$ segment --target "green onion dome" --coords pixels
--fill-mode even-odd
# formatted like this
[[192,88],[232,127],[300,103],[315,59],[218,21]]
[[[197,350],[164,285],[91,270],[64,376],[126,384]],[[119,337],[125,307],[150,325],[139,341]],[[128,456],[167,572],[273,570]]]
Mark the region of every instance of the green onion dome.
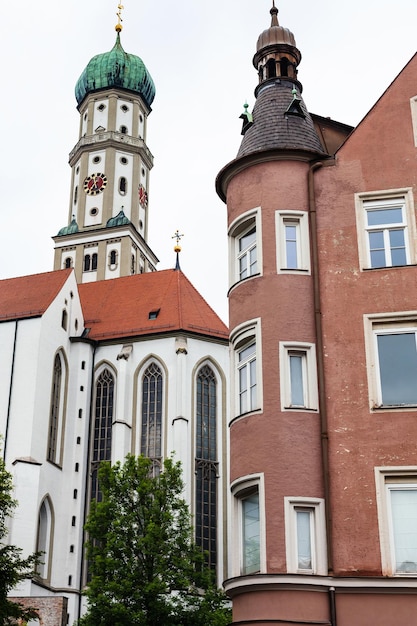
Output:
[[146,104],[150,107],[155,97],[155,85],[144,63],[139,57],[125,52],[120,42],[120,32],[117,32],[116,42],[112,50],[106,53],[94,56],[90,61],[78,80],[75,89],[75,97],[79,106],[88,93],[110,88],[123,89],[137,93],[142,97]]

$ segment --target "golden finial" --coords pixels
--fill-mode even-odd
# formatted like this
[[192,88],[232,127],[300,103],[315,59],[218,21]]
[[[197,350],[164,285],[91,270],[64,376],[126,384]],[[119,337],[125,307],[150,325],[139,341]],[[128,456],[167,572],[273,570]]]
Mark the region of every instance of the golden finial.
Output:
[[178,253],[181,251],[181,247],[179,244],[179,243],[184,235],[179,233],[179,232],[178,228],[177,230],[173,236],[172,235],[172,239],[176,239],[176,245],[174,246],[174,250],[177,254]]
[[116,14],[118,18],[118,22],[116,26],[115,27],[116,32],[120,33],[121,32],[123,27],[122,24],[123,20],[122,17],[122,13],[121,13],[124,8],[125,7],[121,4],[118,4],[118,10]]

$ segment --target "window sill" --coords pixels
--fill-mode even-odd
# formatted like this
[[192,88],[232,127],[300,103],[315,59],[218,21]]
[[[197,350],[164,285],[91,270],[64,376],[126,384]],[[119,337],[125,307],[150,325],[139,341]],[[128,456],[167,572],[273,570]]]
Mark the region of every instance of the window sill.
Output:
[[381,270],[388,270],[403,269],[409,267],[417,267],[417,264],[413,264],[409,264],[392,266],[374,267],[376,268],[368,267],[362,267],[362,271],[369,272]]
[[375,412],[402,411],[408,411],[412,410],[413,411],[417,410],[417,404],[399,404],[397,405],[375,405],[372,407],[372,411]]

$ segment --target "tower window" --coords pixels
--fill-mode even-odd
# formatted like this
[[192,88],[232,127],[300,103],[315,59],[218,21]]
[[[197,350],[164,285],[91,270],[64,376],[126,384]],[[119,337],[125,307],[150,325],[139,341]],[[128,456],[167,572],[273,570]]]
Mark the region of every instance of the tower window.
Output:
[[133,253],[131,256],[131,273],[132,275],[135,274],[136,270],[135,256]]
[[121,164],[126,165],[128,163],[128,159],[125,157],[121,157],[120,159],[120,163],[123,163]]
[[269,59],[267,62],[267,78],[271,78],[276,77],[276,63],[274,59]]
[[97,253],[93,253],[92,256],[92,269],[93,271],[97,269],[98,255]]
[[127,126],[123,125],[120,128],[120,133],[125,134],[129,133],[128,132],[128,130]]
[[78,196],[78,186],[76,186],[74,192],[74,204],[78,203],[77,202]]
[[104,111],[106,107],[105,104],[101,103],[103,104],[101,104],[97,107],[99,111]]
[[119,193],[122,195],[126,195],[127,191],[127,179],[124,177],[120,177],[119,182]]
[[66,310],[63,310],[62,312],[61,325],[64,330],[67,330],[68,322],[68,315]]
[[91,256],[88,254],[86,254],[84,258],[84,270],[85,272],[90,271],[91,267]]
[[101,157],[99,156],[95,156],[93,159],[93,163],[97,164],[97,163],[101,162]]
[[127,105],[123,105],[120,107],[122,111],[126,113],[127,112],[129,111],[129,107]]
[[68,269],[72,267],[72,259],[71,257],[67,257],[65,260],[64,264],[66,269]]
[[289,60],[285,57],[280,60],[280,68],[281,76],[285,77],[289,76],[288,75]]
[[92,216],[96,216],[98,213],[98,209],[97,207],[93,207],[90,211],[90,215]]
[[111,250],[109,256],[109,262],[110,266],[115,266],[117,263],[117,251],[115,250]]

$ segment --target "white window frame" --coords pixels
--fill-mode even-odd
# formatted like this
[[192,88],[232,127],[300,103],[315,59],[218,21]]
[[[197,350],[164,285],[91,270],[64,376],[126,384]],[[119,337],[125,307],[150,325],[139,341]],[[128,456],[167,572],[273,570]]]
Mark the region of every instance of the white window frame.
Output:
[[[230,287],[245,280],[259,276],[262,272],[261,223],[259,207],[244,213],[231,223],[228,231],[229,251],[229,281]],[[256,272],[250,273],[242,279],[240,276],[240,259],[249,253],[249,250],[256,248],[256,255],[257,259],[256,268]],[[239,250],[241,238],[250,232],[255,227],[256,242],[247,249],[243,251]]]
[[390,492],[395,489],[400,490],[417,490],[417,466],[393,466],[389,467],[375,467],[376,494],[380,542],[382,573],[385,576],[408,577],[417,577],[417,572],[411,572],[397,571],[392,519],[392,514]]
[[[318,498],[294,497],[284,497],[286,555],[287,567],[288,573],[298,574],[323,575],[328,575],[327,562],[326,524],[325,515],[325,504],[324,499]],[[311,548],[312,568],[300,568],[299,565],[297,539],[297,512],[301,510],[310,513]]]
[[[387,240],[389,230],[404,229],[404,236],[406,256],[406,265],[416,264],[416,228],[414,210],[414,201],[412,188],[402,188],[398,189],[359,193],[355,194],[356,217],[359,255],[360,269],[384,269],[396,267],[404,267],[404,265],[394,266],[390,263],[390,252]],[[396,225],[391,224],[384,226],[368,227],[367,220],[366,210],[382,208],[394,205],[398,207],[401,206],[403,213],[403,222]],[[387,263],[385,266],[372,268],[371,264],[368,233],[373,230],[383,230],[386,242],[384,248],[388,253]]]
[[[232,418],[238,416],[244,415],[262,410],[262,370],[261,365],[262,361],[260,323],[259,318],[244,323],[235,328],[231,333],[230,341],[232,348],[232,364],[234,375],[232,378],[232,398],[234,398],[234,411],[232,411]],[[251,406],[248,410],[241,413],[240,406],[241,391],[240,386],[240,371],[243,366],[248,366],[250,361],[255,360],[256,394],[255,406]],[[254,343],[255,345],[255,356],[249,361],[243,362],[239,361],[239,353]]]
[[411,404],[383,404],[382,397],[382,391],[378,351],[377,337],[381,334],[392,334],[415,333],[417,343],[417,311],[410,311],[401,313],[369,314],[364,315],[364,327],[369,399],[370,410],[387,409],[394,410],[412,410],[417,408],[417,405]]
[[[309,235],[308,213],[304,211],[276,211],[275,215],[277,262],[277,273],[281,274],[292,273],[300,273],[311,274],[310,250]],[[287,240],[286,227],[289,225],[295,226],[296,231],[297,267],[288,267],[287,252]]]
[[[318,411],[318,387],[317,376],[316,353],[315,345],[310,343],[296,342],[280,342],[279,347],[280,368],[281,410],[306,410]],[[301,357],[302,361],[303,392],[304,400],[303,404],[295,404],[292,402],[291,373],[290,361],[292,355]]]
[[266,535],[265,502],[264,473],[258,474],[252,474],[239,478],[231,484],[232,502],[232,531],[230,536],[232,537],[232,570],[233,576],[245,575],[243,572],[243,561],[244,557],[243,550],[243,528],[242,503],[245,498],[257,492],[259,500],[259,521],[260,535],[259,540],[260,562],[259,571],[251,573],[256,576],[260,573],[266,573]]

